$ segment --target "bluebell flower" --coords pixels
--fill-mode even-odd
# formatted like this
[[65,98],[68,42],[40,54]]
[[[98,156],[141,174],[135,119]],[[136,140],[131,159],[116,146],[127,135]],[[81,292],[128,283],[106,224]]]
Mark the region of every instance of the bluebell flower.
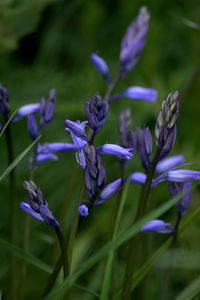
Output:
[[93,145],[86,144],[84,147],[85,159],[87,167],[86,169],[85,176],[86,184],[88,193],[90,197],[93,197],[95,192],[95,183],[96,183],[98,191],[102,190],[102,188],[104,188],[106,184],[106,172],[104,167],[102,163],[102,160],[99,154]]
[[81,123],[79,122],[81,121],[78,121],[74,122],[70,120],[66,120],[65,123],[67,127],[65,130],[71,131],[69,132],[72,133],[77,137],[88,142],[89,140],[86,135],[85,130],[85,125],[89,122],[85,121]]
[[[53,119],[55,112],[55,103],[56,95],[56,91],[57,90],[54,89],[50,90],[48,97],[48,102],[45,106],[44,116],[45,124],[47,124]],[[40,103],[41,105],[41,102]]]
[[0,114],[5,115],[3,116],[7,116],[10,112],[9,101],[9,96],[8,92],[6,88],[2,86],[1,82],[0,84]]
[[81,204],[79,207],[78,211],[80,216],[83,217],[88,217],[89,213],[88,208],[85,204]]
[[3,126],[1,122],[0,123],[0,134],[3,129]]
[[145,183],[147,176],[147,175],[141,172],[133,172],[130,176],[130,183],[134,183],[145,184]]
[[146,8],[147,7],[142,7],[139,12],[138,16],[137,17],[131,24],[128,28],[125,35],[124,36],[121,43],[120,58],[120,64],[121,62],[120,70],[121,76],[124,76],[127,72],[131,70],[137,62],[145,45],[146,41],[146,37],[148,29],[150,16]]
[[131,130],[130,125],[131,127],[132,117],[131,111],[128,107],[120,112],[119,125],[120,144],[120,146],[124,147],[125,148],[136,148],[136,138],[135,133]]
[[135,131],[136,142],[138,151],[142,162],[142,164],[146,171],[148,170],[151,165],[151,159],[150,157],[152,149],[152,141],[151,134],[149,130],[145,128],[143,129],[139,127],[137,127]]
[[44,146],[47,151],[52,152],[62,152],[75,151],[77,149],[75,145],[71,143],[45,143]]
[[[171,196],[175,196],[179,194],[179,193],[183,193],[183,196],[182,196],[180,200],[177,201],[176,206],[177,209],[181,217],[183,217],[187,211],[189,207],[191,201],[192,193],[191,186],[192,188],[192,183],[190,182],[181,183],[179,182],[173,182],[169,181],[168,184],[169,189]],[[184,194],[184,191],[185,192],[187,193]]]
[[26,212],[35,218],[46,223],[47,225],[60,228],[60,226],[57,220],[55,219],[48,206],[48,204],[43,195],[42,191],[38,188],[37,187],[33,181],[28,182],[24,180],[24,188],[26,192],[28,197],[27,201],[29,203],[21,202],[20,207]]
[[102,154],[109,155],[114,155],[118,156],[123,159],[127,159],[127,160],[131,159],[134,154],[135,149],[133,148],[124,148],[118,145],[114,144],[105,144],[103,145],[98,147],[97,149],[103,152],[101,152],[100,153]]
[[97,92],[94,97],[91,101],[87,101],[84,106],[85,112],[86,118],[87,116],[89,126],[92,128],[96,135],[96,133],[101,129],[105,122],[107,118],[109,110],[109,106],[107,101],[102,101],[102,99],[101,97]]
[[19,108],[17,112],[13,118],[12,121],[13,122],[20,120],[23,118],[28,116],[28,115],[37,113],[40,109],[40,103],[33,103],[35,104],[31,104],[25,105]]
[[[165,151],[165,156],[168,154],[172,147],[175,140],[176,134],[176,123],[178,118],[179,112],[179,93],[180,92],[176,91],[171,93],[167,96],[167,99],[163,101],[161,109],[158,114],[155,129],[155,140],[158,148],[163,149],[165,146],[164,153]],[[164,157],[163,153],[162,155],[162,159]]]
[[119,99],[125,97],[134,100],[146,101],[151,102],[155,102],[157,98],[157,92],[155,89],[151,88],[146,88],[134,86],[126,89],[125,91],[111,97],[109,101],[111,102]]
[[174,231],[174,229],[170,223],[167,223],[161,220],[150,220],[152,221],[148,221],[141,229],[141,232],[157,232],[166,234],[173,233]]
[[111,183],[106,186],[103,190],[100,195],[100,198],[98,200],[94,201],[93,205],[95,206],[105,202],[106,201],[117,192],[118,192],[120,186],[122,182],[122,179],[120,178]]
[[[67,129],[66,127],[66,131],[69,131],[70,133],[75,146],[76,146],[77,150],[76,154],[76,158],[77,162],[81,167],[84,171],[86,165],[84,151],[84,145],[88,142],[84,139],[83,139],[75,134],[74,130],[73,132],[69,127]],[[75,123],[76,123],[79,128],[79,129],[82,133],[83,136],[86,136],[85,131],[85,127],[88,122],[86,121],[85,121],[81,123],[80,122],[78,119]],[[72,121],[68,122],[71,126],[70,127],[72,127],[71,122]],[[74,123],[73,121],[72,123]]]
[[174,170],[167,172],[165,176],[167,180],[175,182],[182,182],[195,181],[200,180],[200,171],[186,170]]
[[27,117],[28,129],[30,135],[33,141],[37,139],[38,133],[38,129],[37,122],[33,114],[29,114]]
[[91,57],[90,57],[93,64],[97,71],[102,75],[103,75],[104,78],[107,84],[111,83],[110,82],[109,73],[109,69],[104,59],[97,55],[93,53],[92,55],[91,53]]
[[159,161],[156,167],[156,172],[158,173],[162,173],[167,171],[184,162],[185,160],[183,155],[174,155],[176,156],[172,156],[168,158],[162,159],[164,160]]

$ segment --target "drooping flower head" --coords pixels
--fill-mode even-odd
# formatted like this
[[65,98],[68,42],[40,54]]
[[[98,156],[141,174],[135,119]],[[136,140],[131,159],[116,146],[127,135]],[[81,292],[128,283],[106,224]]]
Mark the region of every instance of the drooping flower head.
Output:
[[23,185],[28,197],[27,199],[28,203],[22,202],[21,201],[20,207],[26,212],[35,218],[46,223],[47,225],[60,228],[60,226],[58,222],[54,217],[51,212],[48,206],[48,204],[43,195],[42,191],[38,188],[37,187],[33,181],[24,181]]
[[146,7],[142,7],[140,10],[138,15],[128,28],[125,35],[124,36],[121,43],[120,58],[120,64],[121,62],[120,71],[121,75],[124,76],[127,72],[131,70],[137,62],[145,45],[146,41],[146,37],[149,25],[149,22],[150,16],[148,12]]

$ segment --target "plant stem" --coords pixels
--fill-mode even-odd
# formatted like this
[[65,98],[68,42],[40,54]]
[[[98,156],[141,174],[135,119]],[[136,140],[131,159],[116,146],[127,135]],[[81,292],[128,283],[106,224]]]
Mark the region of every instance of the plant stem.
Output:
[[[80,205],[83,199],[85,190],[85,185],[84,176],[83,179],[79,197],[79,199],[76,206],[75,213],[70,234],[68,245],[65,245],[65,252],[67,252],[68,266],[68,276],[70,272],[70,271],[73,248],[75,237],[78,229],[79,219],[78,208]],[[53,272],[50,276],[44,291],[43,293],[43,297],[47,295],[50,292],[54,285],[57,277],[59,273],[62,266],[62,258],[60,255],[55,266]]]
[[109,100],[114,89],[116,85],[120,79],[121,77],[120,73],[118,73],[108,87],[108,88],[105,95],[104,100],[105,101],[109,102]]
[[[13,244],[17,243],[16,242],[16,184],[15,173],[15,169],[13,169],[9,174],[9,184],[10,212],[10,242]],[[10,258],[10,293],[11,299],[14,299],[15,295],[15,286],[16,278],[15,274],[16,270],[16,262],[15,255],[11,253]],[[14,160],[14,152],[11,134],[10,128],[10,124],[7,126],[6,133],[7,150],[8,156],[8,165],[10,165]],[[8,121],[8,117],[6,115],[5,117],[5,123],[9,122]]]
[[[70,205],[70,201],[74,191],[78,176],[80,172],[80,169],[78,165],[76,164],[73,169],[72,174],[69,181],[67,185],[67,188],[65,193],[64,200],[61,207],[60,214],[60,225],[64,232],[64,230],[67,217],[68,210]],[[57,260],[57,256],[59,248],[59,247],[58,243],[55,243],[52,253],[52,261],[54,265],[56,258]]]
[[[130,295],[132,280],[134,269],[134,260],[136,256],[136,251],[138,239],[138,234],[131,239],[126,269],[124,279],[122,295],[122,299],[126,299],[126,300],[130,299]],[[159,160],[161,149],[157,148],[157,150],[153,159],[152,164],[147,173],[147,177],[144,185],[142,191],[141,196],[138,207],[135,219],[135,222],[139,220],[144,214],[145,209],[150,192],[151,188],[151,184],[155,170],[157,164]]]
[[[25,219],[24,231],[23,250],[26,251],[28,250],[29,246],[30,233],[31,217],[29,214],[26,214]],[[24,290],[26,275],[27,269],[27,265],[26,261],[22,261],[21,271],[20,282],[19,295],[19,299],[22,300],[24,299]],[[33,159],[32,162],[29,176],[29,180],[34,180],[35,171],[35,167],[37,156],[37,151],[38,143],[37,141],[34,147]]]
[[179,212],[178,213],[176,223],[174,227],[174,232],[172,237],[172,241],[170,247],[170,254],[168,266],[167,271],[165,275],[164,286],[162,290],[162,300],[165,300],[167,297],[167,295],[169,284],[172,268],[174,257],[174,251],[177,243],[178,231],[181,219],[181,216]]
[[67,276],[69,272],[68,266],[68,262],[65,249],[66,249],[64,240],[63,235],[59,227],[57,226],[55,227],[54,228],[56,233],[59,241],[61,252],[62,259],[63,271],[63,278],[64,280]]

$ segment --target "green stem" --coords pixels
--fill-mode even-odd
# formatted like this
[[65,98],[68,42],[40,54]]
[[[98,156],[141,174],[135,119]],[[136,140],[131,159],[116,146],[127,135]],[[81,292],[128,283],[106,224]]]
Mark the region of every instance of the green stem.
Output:
[[[75,189],[75,187],[79,173],[80,173],[80,169],[77,164],[76,166],[75,164],[74,170],[73,168],[72,174],[67,186],[66,192],[64,198],[64,200],[61,207],[60,214],[60,225],[63,229],[64,231],[66,221],[68,218],[67,219],[67,214],[69,209],[70,203],[71,198]],[[55,243],[52,253],[52,262],[55,263],[55,261],[56,261],[59,248],[59,244],[57,243]]]
[[[122,295],[122,299],[126,299],[126,300],[130,299],[130,295],[132,280],[134,269],[134,263],[136,255],[136,250],[138,242],[138,235],[136,235],[131,239],[127,263],[124,279],[123,290]],[[136,223],[144,214],[145,209],[150,192],[151,188],[151,184],[155,170],[157,164],[159,160],[161,149],[158,148],[153,159],[152,164],[148,171],[146,180],[142,190],[141,196],[138,207],[135,219]]]
[[[83,199],[85,190],[85,185],[84,176],[83,179],[79,197],[79,199],[76,206],[75,213],[69,238],[68,245],[65,245],[65,252],[67,252],[68,266],[68,274],[70,273],[71,261],[73,249],[74,242],[78,228],[79,220],[78,208],[80,205]],[[57,277],[59,273],[62,266],[62,260],[61,255],[58,259],[53,271],[53,272],[50,276],[44,291],[43,293],[43,297],[47,295],[50,292],[54,285]]]
[[110,85],[109,85],[105,95],[104,100],[105,101],[109,102],[109,100],[114,89],[116,85],[120,79],[121,77],[120,73],[118,73],[113,80]]
[[[9,184],[10,214],[10,242],[13,244],[17,243],[16,242],[16,182],[15,169],[13,169],[9,174]],[[10,258],[10,293],[11,299],[14,299],[15,295],[15,289],[16,275],[15,277],[16,269],[16,262],[15,255],[11,253]],[[7,150],[8,156],[8,165],[10,165],[14,160],[14,153],[12,140],[10,128],[10,124],[7,126],[6,133]],[[9,122],[8,121],[8,117],[6,115],[5,117],[5,123]]]
[[[31,216],[28,214],[26,214],[25,219],[24,232],[23,249],[24,251],[28,251],[30,239],[30,234]],[[27,264],[26,261],[22,261],[21,272],[20,279],[19,298],[21,300],[25,299],[24,298],[24,291],[27,268]],[[36,142],[34,148],[33,158],[32,162],[29,176],[29,180],[34,180],[35,171],[35,167],[37,156],[37,152],[38,142]]]
[[68,269],[68,262],[65,249],[66,249],[64,240],[63,235],[59,227],[57,226],[55,227],[54,228],[56,233],[59,241],[61,252],[62,259],[63,271],[63,281],[66,278],[69,272]]

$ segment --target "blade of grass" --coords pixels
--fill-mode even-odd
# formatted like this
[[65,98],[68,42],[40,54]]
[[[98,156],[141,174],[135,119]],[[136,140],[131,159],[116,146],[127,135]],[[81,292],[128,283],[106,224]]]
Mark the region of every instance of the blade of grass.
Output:
[[7,127],[16,113],[17,112],[17,108],[12,114],[4,126],[1,132],[0,133],[0,138],[1,138]]
[[12,170],[13,170],[24,157],[30,150],[38,141],[41,137],[40,135],[34,142],[25,149],[22,153],[17,156],[17,157],[9,166],[3,173],[0,177],[0,183],[11,171]]
[[0,238],[0,245],[5,248],[9,251],[13,253],[17,256],[21,258],[31,264],[46,272],[50,274],[52,273],[52,268],[46,264],[42,261],[30,254],[26,252],[22,249]]
[[96,253],[90,257],[87,261],[82,264],[77,271],[72,274],[67,278],[59,285],[52,290],[52,292],[44,299],[55,299],[55,297],[62,295],[77,279],[93,266],[103,258],[112,250],[120,246],[129,239],[140,231],[141,227],[148,221],[159,218],[159,217],[171,208],[183,195],[183,193],[181,193],[169,201],[168,201],[160,207],[156,209],[152,212],[142,218],[125,231],[118,235],[118,237],[114,240],[108,243],[104,246]]
[[[114,250],[111,250],[109,254],[104,277],[102,289],[101,294],[101,298],[99,299],[103,300],[107,299],[110,285],[111,276],[112,272],[112,268],[114,255]],[[117,216],[113,233],[113,240],[115,240],[116,239],[122,215],[125,202],[127,195],[129,183],[128,181],[127,183],[122,194],[122,195]]]
[[190,300],[194,298],[194,297],[200,293],[200,277],[198,277],[187,286],[183,290],[175,299],[176,300]]

